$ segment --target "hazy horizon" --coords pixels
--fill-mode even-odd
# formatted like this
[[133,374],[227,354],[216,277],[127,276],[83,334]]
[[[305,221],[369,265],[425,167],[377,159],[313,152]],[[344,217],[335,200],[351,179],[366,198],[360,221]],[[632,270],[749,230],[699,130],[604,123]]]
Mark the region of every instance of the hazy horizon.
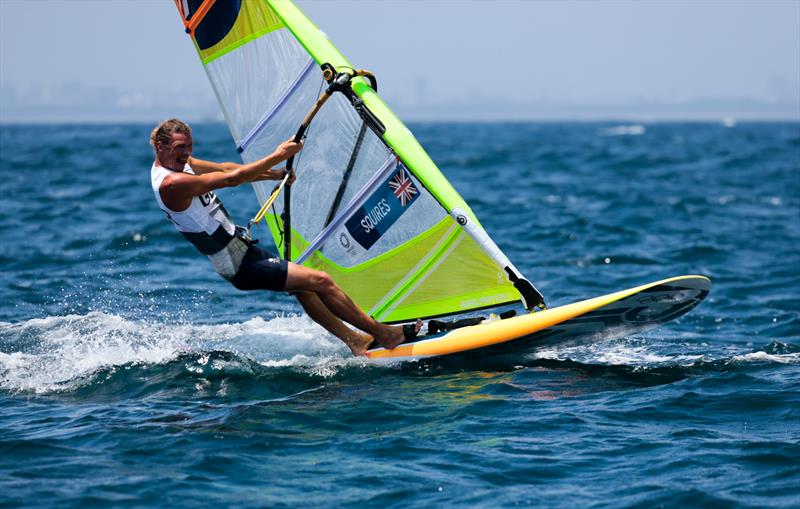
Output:
[[[587,121],[610,120],[650,121],[673,120],[800,120],[800,2],[513,2],[415,2],[297,1],[300,7],[355,65],[372,70],[378,76],[382,95],[403,120],[411,121]],[[196,54],[171,1],[72,2],[3,0],[0,4],[0,123],[60,122],[149,122],[174,115],[192,121],[221,120],[219,109]],[[63,23],[64,19],[80,19],[81,23]]]

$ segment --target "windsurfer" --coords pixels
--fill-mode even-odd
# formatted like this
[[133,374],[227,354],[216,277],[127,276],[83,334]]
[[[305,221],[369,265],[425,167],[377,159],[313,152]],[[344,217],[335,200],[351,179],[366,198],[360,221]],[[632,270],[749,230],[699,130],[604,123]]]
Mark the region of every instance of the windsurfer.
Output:
[[[310,317],[346,344],[354,355],[364,355],[373,339],[387,349],[391,349],[419,332],[422,322],[407,326],[394,326],[380,323],[362,311],[326,273],[283,260],[246,239],[234,225],[214,190],[262,180],[279,180],[284,178],[286,170],[275,167],[300,151],[303,145],[290,140],[280,144],[273,153],[260,160],[244,165],[230,162],[218,163],[192,158],[193,142],[190,126],[179,120],[171,119],[163,122],[153,130],[150,140],[155,152],[155,159],[151,171],[151,182],[158,204],[179,231],[202,253],[209,257],[218,273],[240,290],[260,289],[289,292],[295,296]],[[360,330],[353,330],[342,322],[346,322]]]

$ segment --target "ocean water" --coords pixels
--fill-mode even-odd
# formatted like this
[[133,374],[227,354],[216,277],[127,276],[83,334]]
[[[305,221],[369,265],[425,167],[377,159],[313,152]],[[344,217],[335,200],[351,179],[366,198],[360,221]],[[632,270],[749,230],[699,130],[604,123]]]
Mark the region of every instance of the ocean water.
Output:
[[[417,124],[411,128],[515,264],[536,283],[552,307],[675,275],[702,273],[713,279],[711,294],[697,309],[660,329],[618,340],[537,352],[506,366],[433,362],[373,364],[349,356],[345,347],[302,315],[292,298],[279,294],[239,292],[223,281],[162,216],[149,189],[149,125],[0,125],[0,168],[3,184],[0,231],[0,507],[332,507],[356,504],[360,507],[800,507],[800,123],[722,125],[694,123]],[[224,125],[195,125],[195,155],[212,160],[237,160]],[[257,210],[252,190],[243,188],[219,192],[234,217],[243,223]]]

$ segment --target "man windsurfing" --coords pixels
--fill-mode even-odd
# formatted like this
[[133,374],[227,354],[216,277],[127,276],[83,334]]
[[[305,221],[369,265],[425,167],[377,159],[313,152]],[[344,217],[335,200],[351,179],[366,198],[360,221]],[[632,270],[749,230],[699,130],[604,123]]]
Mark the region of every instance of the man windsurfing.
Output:
[[[415,325],[393,326],[380,323],[362,311],[338,286],[328,274],[289,262],[259,247],[240,234],[214,190],[262,180],[282,180],[286,170],[275,167],[299,152],[303,144],[289,140],[279,145],[273,153],[257,161],[243,165],[231,162],[221,163],[205,161],[192,157],[193,143],[190,126],[177,119],[163,121],[152,131],[150,142],[155,152],[155,160],[151,169],[151,184],[159,206],[178,230],[203,254],[208,256],[218,274],[241,290],[257,290],[286,291],[294,295],[310,317],[346,344],[354,355],[363,355],[373,340],[389,350],[418,333],[422,323],[419,319]],[[347,322],[360,330],[353,330],[342,322]]]

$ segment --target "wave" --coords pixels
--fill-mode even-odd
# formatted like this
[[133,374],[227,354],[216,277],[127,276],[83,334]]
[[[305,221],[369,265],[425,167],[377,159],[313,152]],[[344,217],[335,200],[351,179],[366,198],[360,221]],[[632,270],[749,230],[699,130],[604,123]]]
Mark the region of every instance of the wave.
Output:
[[533,355],[534,359],[569,360],[585,363],[598,363],[612,365],[625,365],[643,367],[675,366],[686,367],[733,366],[750,363],[768,363],[787,364],[800,363],[800,346],[788,344],[778,341],[773,341],[761,349],[720,357],[713,352],[698,353],[696,345],[682,353],[674,353],[675,344],[671,345],[670,351],[666,353],[669,340],[655,341],[644,340],[639,337],[631,337],[615,341],[599,341],[592,344],[565,348],[552,348],[544,349]]
[[102,312],[91,312],[83,315],[56,316],[16,323],[0,323],[0,389],[14,392],[21,391],[38,393],[71,390],[90,382],[91,375],[120,367],[160,365],[165,366],[193,355],[199,359],[214,352],[225,352],[267,367],[298,367],[310,372],[325,373],[324,363],[334,365],[350,362],[349,350],[306,317],[284,316],[271,319],[254,318],[242,323],[203,325],[184,323],[163,323],[134,320]]
[[382,376],[387,369],[422,375],[468,369],[516,369],[528,367],[581,370],[593,373],[615,373],[627,378],[635,375],[644,383],[664,383],[703,373],[743,369],[754,366],[800,363],[800,347],[776,341],[759,350],[715,358],[713,353],[697,353],[697,345],[687,346],[677,353],[675,341],[644,340],[642,336],[570,347],[546,348],[522,358],[459,360],[438,359],[415,362],[375,362],[352,357],[342,344],[305,316],[281,316],[270,319],[254,318],[244,322],[213,325],[140,321],[102,312],[93,312],[83,315],[54,316],[17,323],[0,322],[0,390],[15,393],[69,393],[105,385],[105,391],[136,392],[153,390],[176,384],[196,388],[226,379],[281,386],[276,395],[282,397],[314,388],[319,382],[336,377]]

